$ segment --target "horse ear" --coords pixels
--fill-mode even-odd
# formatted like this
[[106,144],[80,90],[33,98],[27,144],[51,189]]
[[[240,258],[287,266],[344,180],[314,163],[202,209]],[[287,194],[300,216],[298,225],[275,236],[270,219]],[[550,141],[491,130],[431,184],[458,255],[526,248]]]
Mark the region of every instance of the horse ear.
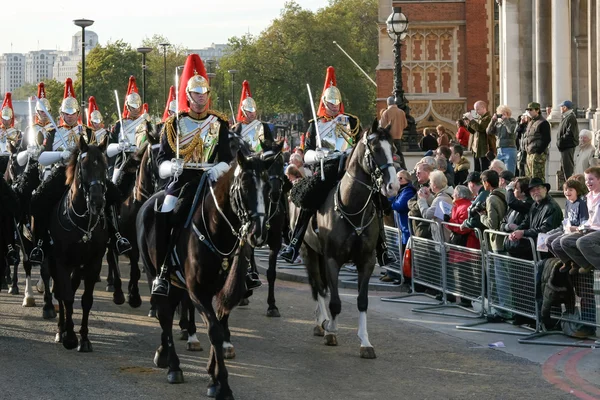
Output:
[[372,125],[371,132],[374,133],[379,129],[379,121],[375,118]]
[[7,145],[10,154],[13,155],[17,153],[17,150],[12,143],[13,142],[7,141],[8,143],[8,147]]
[[80,152],[87,152],[88,150],[88,145],[83,135],[80,135],[79,139],[79,143],[78,145]]
[[100,143],[98,147],[103,154],[106,150],[108,143],[108,139],[110,138],[106,134]]
[[243,169],[244,168],[247,161],[246,158],[240,150],[238,150],[237,153],[237,162],[239,166]]

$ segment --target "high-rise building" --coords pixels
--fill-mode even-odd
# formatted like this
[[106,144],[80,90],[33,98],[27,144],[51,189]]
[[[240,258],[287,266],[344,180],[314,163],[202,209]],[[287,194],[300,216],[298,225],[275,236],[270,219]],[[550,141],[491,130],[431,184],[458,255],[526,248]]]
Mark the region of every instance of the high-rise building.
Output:
[[18,53],[6,53],[0,56],[0,93],[10,92],[23,85],[25,76],[24,72],[25,62],[25,55]]
[[228,54],[230,49],[228,45],[224,44],[216,44],[212,43],[211,46],[204,48],[200,49],[188,50],[188,54],[198,54],[204,61],[212,59],[218,62],[223,56]]
[[[77,32],[72,38],[71,50],[67,52],[59,52],[55,60],[53,68],[53,79],[63,83],[67,78],[71,78],[74,82],[76,79],[77,69],[81,59],[81,32]],[[96,33],[92,31],[86,31],[86,48],[86,55],[95,47],[98,45],[98,37]]]
[[25,55],[25,70],[24,83],[28,84],[31,83],[35,83],[53,78],[53,68],[55,60],[57,57],[58,52],[53,50],[40,50],[38,51],[32,51],[26,54]]

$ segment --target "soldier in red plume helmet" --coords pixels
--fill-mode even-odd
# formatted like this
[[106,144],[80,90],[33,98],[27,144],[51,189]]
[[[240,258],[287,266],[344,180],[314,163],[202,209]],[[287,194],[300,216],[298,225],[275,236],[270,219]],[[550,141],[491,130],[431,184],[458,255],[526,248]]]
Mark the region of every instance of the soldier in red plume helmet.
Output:
[[242,90],[238,110],[237,119],[237,123],[234,127],[233,131],[245,141],[253,152],[259,152],[262,150],[261,145],[261,141],[271,148],[273,141],[273,137],[269,126],[257,119],[257,106],[255,100],[252,98],[248,81],[244,81],[242,85]]
[[94,96],[90,96],[88,101],[87,120],[87,126],[89,141],[90,144],[99,144],[109,133],[105,128],[102,114],[98,107]]
[[[229,133],[228,118],[224,115],[209,109],[209,95],[211,90],[205,67],[200,57],[196,54],[189,54],[182,73],[178,93],[177,114],[169,116],[164,123],[160,139],[160,150],[157,159],[159,166],[159,174],[162,179],[170,178],[171,182],[167,186],[165,199],[160,210],[155,212],[155,220],[157,243],[168,242],[167,248],[157,248],[157,269],[161,271],[152,285],[152,294],[165,296],[169,294],[171,272],[175,272],[184,285],[180,266],[172,265],[169,255],[174,249],[181,227],[170,223],[173,219],[172,214],[178,199],[178,194],[183,186],[198,176],[198,170],[185,169],[185,163],[199,163],[215,165],[205,172],[210,180],[214,182],[229,169],[229,162],[234,159],[229,142]],[[177,158],[177,142],[179,142],[179,158]]]
[[[12,96],[10,92],[6,92],[0,111],[1,115],[0,122],[0,157],[8,157],[9,155],[8,147],[9,143],[17,149],[19,149],[21,144],[21,132],[14,127],[14,112],[12,104]],[[0,174],[4,174],[6,166],[2,161],[1,163]]]

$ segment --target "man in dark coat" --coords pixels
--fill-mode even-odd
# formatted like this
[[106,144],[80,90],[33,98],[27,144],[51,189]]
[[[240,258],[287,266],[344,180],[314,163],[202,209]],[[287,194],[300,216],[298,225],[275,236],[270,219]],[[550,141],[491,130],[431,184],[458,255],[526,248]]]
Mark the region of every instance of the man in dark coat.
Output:
[[573,108],[574,107],[572,102],[567,100],[560,104],[560,108],[562,113],[562,119],[559,126],[557,141],[557,146],[561,156],[560,158],[561,168],[564,174],[565,180],[573,175],[574,165],[574,153],[575,149],[579,144],[579,133],[578,124],[575,112]]

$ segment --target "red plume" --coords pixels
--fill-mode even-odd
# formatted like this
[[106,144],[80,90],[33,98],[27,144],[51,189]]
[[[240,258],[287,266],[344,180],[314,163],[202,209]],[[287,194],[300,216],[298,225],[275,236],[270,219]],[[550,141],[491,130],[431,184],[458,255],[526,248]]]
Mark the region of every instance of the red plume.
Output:
[[[322,99],[325,92],[330,86],[337,86],[335,74],[335,69],[331,66],[327,67],[327,72],[325,81],[322,94],[320,100],[319,108],[317,112],[317,117],[322,117],[326,115],[326,110]],[[340,113],[344,113],[344,108],[343,103],[340,106]]]
[[132,93],[139,93],[136,82],[136,78],[132,75],[129,79],[128,87],[127,92],[126,92],[124,101],[122,114],[122,118],[125,119],[129,118],[129,112],[126,105],[127,96],[128,96]]
[[251,94],[248,80],[244,80],[242,84],[242,90],[238,108],[237,118],[236,119],[238,122],[245,121],[245,117],[243,112],[242,109],[242,102],[248,97],[252,97]]
[[162,123],[163,121],[164,123],[169,116],[169,106],[171,102],[171,101],[175,100],[175,87],[171,86],[169,91],[169,95],[166,104],[162,119]]
[[207,73],[204,65],[199,55],[194,53],[189,55],[186,60],[179,84],[178,93],[178,111],[181,112],[188,113],[190,109],[187,99],[186,92],[187,82],[196,74],[203,76],[208,81]]
[[10,108],[12,111],[12,116],[10,126],[14,128],[14,109],[12,103],[12,96],[11,92],[7,92],[5,95],[4,100],[1,107],[0,106],[0,110],[4,109],[6,107]]
[[99,110],[94,96],[90,96],[88,100],[88,108],[86,118],[88,126],[91,126],[91,115],[93,111]]

